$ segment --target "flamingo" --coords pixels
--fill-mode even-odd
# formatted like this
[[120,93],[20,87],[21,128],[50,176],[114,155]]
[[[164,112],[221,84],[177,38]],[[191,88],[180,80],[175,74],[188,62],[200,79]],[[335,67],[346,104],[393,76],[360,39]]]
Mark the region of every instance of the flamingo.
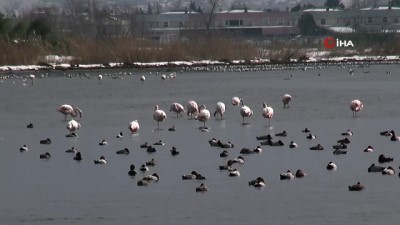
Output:
[[240,99],[240,102],[242,106],[240,110],[240,113],[242,117],[243,121],[242,125],[243,124],[245,124],[244,119],[245,117],[249,117],[253,115],[253,112],[248,106],[244,105],[244,103],[242,99]]
[[175,79],[176,77],[176,72],[172,72],[174,73],[169,74],[168,78],[171,79]]
[[195,101],[192,100],[188,102],[187,105],[187,115],[190,116],[191,120],[193,118],[193,114],[199,112],[198,105]]
[[172,103],[170,106],[170,112],[175,112],[177,115],[178,118],[179,116],[182,117],[181,112],[185,112],[185,110],[183,106],[181,104],[177,103]]
[[31,84],[33,87],[34,83],[35,75],[34,74],[30,74],[29,77],[29,79],[31,80]]
[[81,125],[81,124],[74,120],[72,120],[68,122],[66,126],[66,127],[70,132],[71,133],[72,133],[80,129]]
[[199,121],[204,123],[203,129],[204,128],[206,128],[205,124],[210,118],[210,111],[206,109],[206,106],[204,105],[200,105],[199,110],[201,111],[197,114],[199,115],[196,115],[195,119]]
[[283,107],[286,108],[286,107],[289,108],[289,103],[291,102],[292,98],[293,97],[289,94],[284,94],[286,95],[283,95],[282,99],[283,105],[284,103]]
[[67,104],[63,104],[56,110],[58,111],[63,114],[64,114],[65,118],[65,122],[67,120],[67,116],[70,115],[73,117],[77,117],[78,113],[81,119],[82,115],[82,110],[80,108],[76,107],[72,107],[72,106]]
[[268,107],[265,101],[263,104],[263,111],[262,113],[263,117],[267,118],[269,121],[268,127],[269,125],[270,127],[270,120],[273,116],[274,115],[274,111],[272,107]]
[[139,124],[137,120],[135,120],[129,123],[129,128],[128,126],[129,130],[133,133],[137,133],[138,132],[140,128]]
[[162,80],[166,80],[167,76],[164,74],[162,74],[161,77]]
[[231,103],[232,101],[232,105],[236,106],[240,104],[240,99],[237,97],[233,97]]
[[356,99],[352,101],[351,100],[350,108],[353,112],[353,117],[357,117],[357,112],[361,111],[363,108],[363,104],[360,100]]
[[223,116],[223,115],[225,111],[225,104],[222,102],[218,102],[216,106],[215,112],[214,113],[214,117],[217,117],[219,114],[222,120]]
[[153,118],[156,122],[157,120],[158,130],[160,130],[159,126],[159,122],[163,122],[167,117],[165,112],[162,110],[160,110],[158,105],[156,105],[155,108],[155,110],[153,114]]
[[144,75],[142,75],[140,79],[140,80],[142,83],[143,84],[145,80],[146,79]]

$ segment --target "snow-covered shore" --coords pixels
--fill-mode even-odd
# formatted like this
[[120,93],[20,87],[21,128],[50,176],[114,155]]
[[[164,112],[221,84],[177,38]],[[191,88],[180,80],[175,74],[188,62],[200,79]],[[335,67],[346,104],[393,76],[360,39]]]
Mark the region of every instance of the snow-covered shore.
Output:
[[198,61],[183,61],[161,62],[156,62],[142,63],[138,62],[130,63],[115,63],[93,64],[78,64],[80,65],[65,63],[50,63],[38,65],[27,65],[9,66],[10,65],[0,66],[0,72],[27,71],[52,70],[78,70],[105,69],[132,68],[140,69],[163,68],[196,67],[213,66],[228,66],[243,65],[247,66],[268,65],[294,65],[301,64],[305,65],[310,64],[327,63],[331,64],[352,63],[369,63],[373,64],[394,63],[400,63],[400,56],[347,56],[345,57],[309,57],[301,60],[297,59],[291,59],[287,61],[272,60],[266,59],[243,60],[221,61],[204,60]]

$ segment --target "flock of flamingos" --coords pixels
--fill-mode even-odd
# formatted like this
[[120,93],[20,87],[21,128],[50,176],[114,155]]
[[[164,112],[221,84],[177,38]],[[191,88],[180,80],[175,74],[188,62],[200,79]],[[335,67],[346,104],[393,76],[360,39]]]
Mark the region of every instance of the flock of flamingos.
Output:
[[[211,117],[211,112],[207,109],[205,105],[199,105],[194,101],[189,101],[185,107],[179,103],[171,103],[169,111],[175,113],[177,117],[182,117],[185,112],[189,118],[200,121],[203,125],[199,128],[203,132],[209,132],[211,129],[206,126]],[[246,125],[245,118],[253,116],[253,112],[251,108],[245,105],[243,100],[238,97],[232,97],[231,105],[240,107],[240,114],[243,124]],[[63,114],[66,122],[69,116],[74,118],[78,117],[82,117],[82,109],[66,104],[62,104],[57,111]],[[230,176],[240,176],[240,172],[236,169],[232,167],[234,163],[244,163],[244,158],[240,156],[232,160],[229,160],[226,165],[219,166],[219,170],[228,170]],[[156,104],[153,114],[153,118],[157,125],[157,130],[160,130],[160,123],[164,122],[167,118],[167,113]],[[77,131],[81,128],[81,124],[72,118],[67,123],[66,127],[69,132],[66,136],[78,138]],[[159,177],[156,172],[151,175],[147,175],[137,182],[137,186],[145,186],[152,182],[158,181]],[[267,119],[269,127],[274,114],[274,109],[263,102],[262,116]],[[281,180],[299,178],[307,175],[299,169],[294,175],[290,170],[279,175]],[[280,146],[284,144],[281,141],[273,142],[271,135],[257,137],[257,140],[263,140],[260,145]],[[218,102],[213,113],[213,117],[223,119],[225,111],[225,104],[222,102]],[[353,117],[356,117],[358,112],[363,109],[363,103],[357,99],[350,102],[350,108],[353,113]],[[380,167],[373,164],[368,170],[372,172],[380,172],[388,174],[394,174],[393,168]],[[204,180],[205,177],[193,170],[191,173],[182,175],[182,179],[187,180]],[[234,147],[232,143],[224,143],[214,138],[208,142],[212,146],[223,148],[230,148]],[[350,141],[346,138],[334,148],[336,149],[334,154],[345,154],[346,144]],[[263,178],[258,177],[250,182],[249,180],[249,185],[256,187],[265,187],[266,183]],[[135,120],[130,122],[128,127],[131,133],[138,133],[140,129],[139,121]],[[283,108],[288,108],[293,96],[289,94],[284,94],[282,98]],[[263,150],[259,146],[253,150],[244,148],[239,152],[242,154],[249,154],[258,153]],[[360,191],[366,188],[359,182],[355,184],[347,187],[351,191]],[[144,163],[140,168],[140,171],[149,171],[148,166],[156,165],[154,160]],[[81,153],[73,148],[66,151],[71,153],[75,153],[74,160],[80,161],[82,158]],[[202,182],[201,185],[196,188],[196,192],[204,192],[210,189]],[[96,164],[107,164],[107,160],[103,155],[93,162]],[[146,143],[139,147],[146,148],[148,152],[154,152],[156,148]],[[136,176],[135,165],[131,164],[128,173],[129,176]],[[335,170],[337,167],[332,161],[325,167],[329,170]],[[43,159],[51,159],[51,154],[47,152],[39,156]],[[129,154],[129,150],[126,148],[117,152],[117,154]],[[310,148],[310,150],[323,150],[322,146],[318,145]],[[40,141],[41,144],[51,144],[50,138]],[[391,136],[398,139],[395,135],[393,131],[381,135]],[[180,152],[173,148],[170,153],[176,156]],[[225,149],[220,155],[220,157],[227,157],[228,153]],[[21,152],[28,151],[28,147],[25,145],[20,148]],[[297,144],[292,141],[289,146],[291,148],[296,148]],[[347,131],[343,135],[352,136],[351,131]],[[286,132],[276,134],[276,136],[286,136]],[[103,140],[99,145],[108,145],[107,141]],[[306,137],[312,139],[316,137],[310,134]],[[383,156],[382,160],[394,160]],[[307,128],[302,131],[308,134],[309,130]],[[172,127],[167,130],[174,131],[176,127]],[[122,138],[122,131],[116,138]],[[29,123],[28,128],[33,128],[33,125]],[[30,76],[33,85],[34,76]],[[154,143],[161,145],[163,144],[160,139],[160,143]],[[103,79],[99,75],[98,80]],[[146,78],[141,77],[142,81]]]

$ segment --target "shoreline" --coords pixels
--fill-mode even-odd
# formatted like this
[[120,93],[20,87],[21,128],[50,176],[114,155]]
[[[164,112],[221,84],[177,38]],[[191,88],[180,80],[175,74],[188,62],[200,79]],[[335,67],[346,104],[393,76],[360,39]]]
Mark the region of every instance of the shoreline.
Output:
[[197,69],[195,68],[226,67],[233,67],[256,68],[262,66],[264,70],[287,69],[295,69],[299,67],[311,67],[322,64],[330,66],[337,65],[341,65],[386,64],[396,64],[400,63],[400,56],[353,56],[349,57],[341,57],[319,58],[310,57],[305,59],[274,60],[266,59],[244,60],[234,60],[230,61],[226,60],[221,60],[217,61],[213,60],[187,61],[156,62],[144,63],[137,62],[131,63],[114,63],[92,64],[46,63],[40,63],[37,65],[29,65],[9,66],[11,65],[0,66],[0,73],[24,72],[41,71],[61,71],[92,70],[115,69],[127,69],[150,70],[159,69],[164,70],[183,69],[190,70],[192,69],[198,71],[202,69]]

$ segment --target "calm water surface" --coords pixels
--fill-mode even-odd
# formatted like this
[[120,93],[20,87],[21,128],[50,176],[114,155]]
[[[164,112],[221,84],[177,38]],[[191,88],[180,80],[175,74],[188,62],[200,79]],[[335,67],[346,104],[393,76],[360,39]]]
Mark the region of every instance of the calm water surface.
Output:
[[[92,79],[66,78],[52,71],[48,79],[36,79],[34,86],[24,85],[23,80],[6,80],[0,84],[0,197],[0,224],[240,224],[357,224],[398,223],[399,177],[368,173],[367,169],[382,153],[395,158],[395,162],[386,164],[398,169],[400,154],[400,144],[379,135],[380,131],[393,129],[399,131],[400,106],[400,65],[386,66],[371,66],[369,74],[362,73],[362,69],[355,69],[355,75],[349,76],[348,71],[334,67],[321,70],[226,73],[181,73],[176,80],[162,80],[156,75],[147,75],[144,85],[139,82],[139,73],[117,79],[106,78],[99,82],[96,77],[100,72],[91,72]],[[227,172],[219,171],[218,166],[226,163],[227,159],[219,158],[220,149],[210,147],[207,141],[213,137],[234,143],[236,147],[229,150],[230,159],[238,156],[241,148],[258,146],[255,136],[284,131],[288,132],[288,137],[282,138],[286,145],[282,147],[263,146],[262,154],[245,156],[245,164],[236,166],[242,175],[236,178],[228,177]],[[179,102],[185,106],[190,99],[205,105],[213,113],[217,101],[225,102],[227,109],[224,121],[211,118],[207,125],[212,130],[208,133],[199,132],[200,122],[177,117],[168,111],[170,103]],[[82,125],[77,139],[66,138],[65,118],[55,110],[64,103],[79,106],[85,113],[79,121]],[[347,129],[354,131],[347,155],[332,155],[332,147]],[[193,170],[205,175],[210,191],[202,194],[194,192],[200,181],[183,181],[180,176]],[[230,105],[232,96],[239,96],[254,111],[254,115],[246,120],[250,125],[242,126],[238,107]],[[127,175],[130,164],[134,163],[137,168],[153,157],[159,164],[146,173],[139,172],[134,179]],[[168,118],[161,126],[163,131],[154,131],[157,125],[151,116],[156,103],[167,112]],[[288,181],[279,181],[279,174],[289,169],[295,171],[300,168],[308,174],[305,178]],[[136,186],[136,182],[145,175],[155,173],[160,174],[160,181],[145,187]],[[276,110],[270,128],[261,114],[263,101]],[[354,119],[348,105],[350,101],[357,98],[364,102],[364,110]],[[161,139],[167,144],[157,147],[157,153],[149,154],[138,146],[146,142],[153,143]],[[247,182],[259,176],[266,180],[267,187],[260,190],[248,186]],[[128,123],[136,118],[142,126],[138,135],[129,135]],[[360,180],[368,188],[362,192],[349,192],[346,187]],[[72,160],[73,155],[64,152],[74,146],[82,152],[83,161],[79,162]],[[283,109],[280,96],[288,92],[294,97],[289,109]],[[309,141],[300,130],[309,127],[318,139]],[[324,169],[330,160],[338,164],[338,171],[331,172]],[[102,155],[108,159],[108,165],[94,165],[93,161]],[[126,147],[132,151],[128,156],[115,155],[115,151]],[[319,143],[325,146],[325,150],[315,152],[307,149]],[[38,155],[48,151],[54,156],[49,160],[40,160]],[[49,137],[54,142],[48,146],[40,145],[38,141]],[[169,151],[174,145],[181,153],[173,158]],[[372,153],[364,153],[362,149],[371,144],[376,150]],[[286,147],[292,139],[300,146],[294,150]],[[20,154],[19,149],[24,143],[30,148],[28,152]],[[108,140],[109,146],[98,146],[102,139]],[[121,141],[115,137],[121,130],[125,135]],[[167,131],[173,124],[177,129],[176,133]],[[28,123],[34,123],[34,129],[25,128]],[[392,74],[385,74],[385,70],[391,70]]]

